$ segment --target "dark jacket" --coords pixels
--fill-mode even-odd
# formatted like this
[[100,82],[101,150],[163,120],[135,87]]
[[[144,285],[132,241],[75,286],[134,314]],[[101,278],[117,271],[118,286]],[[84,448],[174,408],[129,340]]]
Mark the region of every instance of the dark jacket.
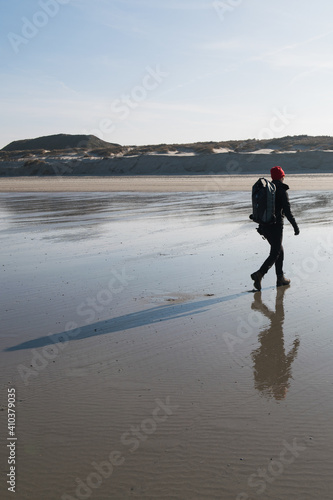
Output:
[[274,180],[273,182],[276,187],[275,202],[275,206],[276,224],[284,225],[283,224],[284,215],[291,224],[296,232],[298,232],[298,227],[295,219],[291,211],[288,193],[289,186],[285,184],[279,180]]

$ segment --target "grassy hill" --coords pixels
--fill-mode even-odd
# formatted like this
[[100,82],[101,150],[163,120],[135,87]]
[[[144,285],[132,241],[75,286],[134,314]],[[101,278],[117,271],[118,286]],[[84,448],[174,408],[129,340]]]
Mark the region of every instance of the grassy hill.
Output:
[[121,146],[117,144],[113,144],[102,140],[93,135],[81,135],[61,134],[57,134],[30,139],[20,140],[12,142],[3,148],[2,151],[23,151],[44,150],[51,151],[60,150],[77,149],[90,150],[104,148],[112,150],[121,148]]

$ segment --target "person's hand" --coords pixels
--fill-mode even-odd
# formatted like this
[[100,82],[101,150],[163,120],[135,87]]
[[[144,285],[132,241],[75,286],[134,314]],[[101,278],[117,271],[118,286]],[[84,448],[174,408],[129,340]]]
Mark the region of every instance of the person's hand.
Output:
[[296,338],[293,343],[294,347],[297,348],[299,346],[300,342],[299,338]]
[[295,228],[294,226],[294,235],[299,235],[300,233],[300,231],[297,225]]

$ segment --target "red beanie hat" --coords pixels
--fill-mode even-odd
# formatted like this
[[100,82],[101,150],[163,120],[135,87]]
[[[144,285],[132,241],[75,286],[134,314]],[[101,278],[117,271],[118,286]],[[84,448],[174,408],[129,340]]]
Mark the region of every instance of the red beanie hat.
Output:
[[284,177],[285,177],[285,174],[283,170],[280,166],[276,166],[272,168],[271,169],[271,176],[272,180],[279,180]]

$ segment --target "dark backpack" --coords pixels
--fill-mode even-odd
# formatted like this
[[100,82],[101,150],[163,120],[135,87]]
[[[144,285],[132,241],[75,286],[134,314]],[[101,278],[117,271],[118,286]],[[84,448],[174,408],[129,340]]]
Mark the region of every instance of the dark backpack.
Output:
[[252,207],[253,213],[249,216],[253,221],[262,225],[272,224],[276,222],[275,211],[275,199],[276,187],[274,183],[264,178],[259,178],[257,182],[253,185],[252,190]]

